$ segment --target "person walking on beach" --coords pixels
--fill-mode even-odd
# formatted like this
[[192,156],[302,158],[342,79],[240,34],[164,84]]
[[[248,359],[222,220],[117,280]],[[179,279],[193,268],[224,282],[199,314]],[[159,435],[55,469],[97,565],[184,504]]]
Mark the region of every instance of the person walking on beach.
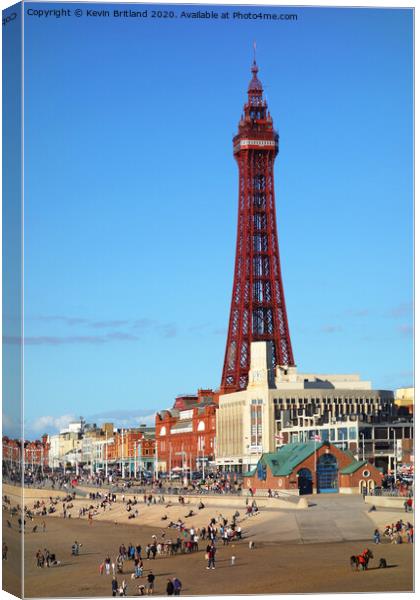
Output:
[[173,577],[174,594],[179,596],[181,592],[182,586],[182,584],[180,580],[176,577],[174,579]]
[[167,580],[166,592],[168,596],[172,596],[174,593],[174,585],[171,579],[169,577]]
[[120,597],[123,597],[127,595],[127,585],[125,581],[126,580],[123,580],[121,585],[119,589],[119,593]]
[[8,548],[7,544],[4,542],[3,541],[2,548],[2,560],[7,560]]
[[380,533],[378,529],[375,529],[374,534],[374,540],[375,544],[379,544],[380,542]]
[[107,555],[104,562],[105,566],[105,571],[106,575],[110,575],[111,561],[111,559],[109,555]]
[[215,558],[216,548],[214,544],[214,543],[208,545],[206,551],[207,551],[208,561],[208,566],[205,568],[210,569],[210,568],[215,569]]
[[147,591],[148,595],[152,595],[154,591],[154,588],[155,576],[151,570],[150,572],[147,576]]
[[41,569],[44,565],[44,561],[45,562],[44,556],[40,549],[39,548],[36,554],[37,567]]
[[112,596],[115,597],[117,596],[118,586],[118,582],[116,578],[117,577],[113,577],[112,582]]

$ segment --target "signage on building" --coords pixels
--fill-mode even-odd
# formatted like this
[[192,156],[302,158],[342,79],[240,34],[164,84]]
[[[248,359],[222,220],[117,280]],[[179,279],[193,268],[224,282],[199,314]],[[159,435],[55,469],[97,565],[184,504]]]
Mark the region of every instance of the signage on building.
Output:
[[181,420],[188,419],[192,419],[193,417],[193,411],[192,409],[190,410],[180,411],[179,415],[179,419]]
[[397,444],[396,449],[396,453],[397,461],[402,461],[403,456],[402,439],[398,439],[397,441],[396,439]]
[[252,454],[258,454],[262,453],[262,446],[260,445],[250,445],[249,448],[249,453]]
[[170,430],[171,435],[176,434],[184,433],[188,433],[193,431],[193,428],[192,423],[187,423],[182,427],[178,427],[176,426],[172,427],[171,432]]

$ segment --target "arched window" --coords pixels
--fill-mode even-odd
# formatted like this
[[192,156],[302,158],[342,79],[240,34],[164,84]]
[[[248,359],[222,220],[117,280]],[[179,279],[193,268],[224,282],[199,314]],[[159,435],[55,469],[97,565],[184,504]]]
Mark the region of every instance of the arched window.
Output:
[[200,421],[198,425],[197,430],[198,431],[200,432],[205,430],[205,425],[204,421]]
[[161,427],[160,431],[160,435],[163,436],[167,435],[166,434],[166,427],[164,426],[162,427]]

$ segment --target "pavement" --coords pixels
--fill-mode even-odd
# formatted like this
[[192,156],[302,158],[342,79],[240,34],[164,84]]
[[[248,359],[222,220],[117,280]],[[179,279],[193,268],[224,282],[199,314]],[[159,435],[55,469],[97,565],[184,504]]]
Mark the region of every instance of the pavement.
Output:
[[364,503],[362,496],[356,495],[319,495],[306,496],[309,504],[308,509],[298,511],[294,510],[279,511],[276,516],[258,523],[258,516],[250,518],[250,533],[254,539],[270,543],[278,541],[305,543],[340,542],[360,540],[372,540],[373,532],[376,527],[383,528],[387,522],[394,522],[400,518],[405,519],[404,511],[376,511],[368,514],[369,507]]

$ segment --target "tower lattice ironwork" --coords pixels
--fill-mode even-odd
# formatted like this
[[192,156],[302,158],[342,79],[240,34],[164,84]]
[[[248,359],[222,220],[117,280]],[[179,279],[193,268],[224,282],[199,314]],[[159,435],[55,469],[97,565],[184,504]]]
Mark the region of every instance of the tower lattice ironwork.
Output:
[[251,69],[252,77],[248,87],[248,99],[239,123],[238,132],[233,139],[233,152],[239,168],[239,196],[237,238],[234,279],[228,333],[221,385],[221,392],[228,393],[246,388],[250,363],[250,345],[252,341],[270,341],[272,345],[273,366],[278,365],[294,366],[294,361],[289,331],[281,273],[275,209],[274,181],[273,170],[275,158],[278,152],[278,135],[273,126],[273,122],[263,95],[263,87],[257,76],[258,69],[255,58]]

